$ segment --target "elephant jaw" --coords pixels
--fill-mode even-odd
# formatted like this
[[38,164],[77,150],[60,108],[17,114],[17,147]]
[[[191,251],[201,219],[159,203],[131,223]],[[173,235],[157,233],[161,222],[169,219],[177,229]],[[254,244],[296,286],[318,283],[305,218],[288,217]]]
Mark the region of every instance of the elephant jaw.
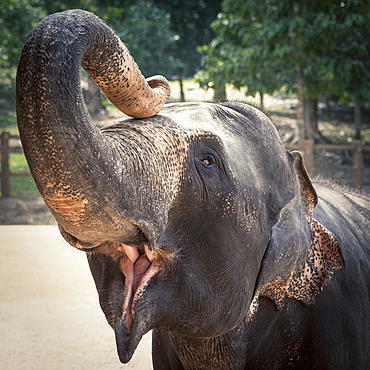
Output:
[[120,260],[120,268],[125,278],[125,299],[123,305],[123,317],[127,327],[127,334],[131,332],[133,318],[132,317],[134,310],[133,310],[135,303],[144,293],[151,279],[160,269],[160,264],[156,257],[157,253],[149,250],[148,246],[145,244],[139,247],[133,247],[122,244],[125,255],[125,257]]
[[120,271],[124,276],[124,286],[122,286],[122,294],[124,298],[122,304],[119,308],[119,314],[112,316],[108,320],[115,332],[118,353],[121,362],[126,363],[130,361],[135,350],[142,337],[150,328],[145,326],[151,322],[143,323],[138,317],[135,321],[135,306],[141,298],[145,298],[145,294],[151,280],[162,268],[166,256],[160,251],[151,251],[146,243],[142,243],[139,247],[129,246],[123,243],[109,242],[103,243],[96,247],[86,248],[86,244],[74,239],[73,246],[79,250],[84,251],[90,254],[103,254],[111,257],[118,266]]
[[104,305],[102,307],[109,323],[115,331],[117,350],[121,362],[126,363],[130,361],[143,335],[150,330],[153,323],[148,306],[148,298],[147,291],[153,277],[157,275],[168,262],[172,258],[172,254],[160,249],[153,251],[149,249],[148,242],[143,242],[137,247],[118,242],[108,241],[104,242],[97,246],[92,246],[85,242],[80,241],[67,233],[60,227],[63,237],[74,247],[79,250],[86,252],[91,256],[100,254],[111,257],[112,261],[118,268],[118,272],[124,276],[122,283],[122,287],[117,291],[111,293],[117,296],[111,295],[110,302],[120,302],[115,313],[111,312],[106,312]]

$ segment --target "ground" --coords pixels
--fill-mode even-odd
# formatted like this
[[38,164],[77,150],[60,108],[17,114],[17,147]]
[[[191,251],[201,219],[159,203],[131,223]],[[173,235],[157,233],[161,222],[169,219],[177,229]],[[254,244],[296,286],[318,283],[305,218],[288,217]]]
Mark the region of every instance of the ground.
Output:
[[0,197],[0,225],[51,225],[55,224],[54,218],[41,197],[33,198],[18,198],[10,197],[8,198]]
[[107,323],[99,306],[97,293],[88,266],[85,254],[71,248],[61,237],[56,226],[15,226],[1,225],[0,230],[0,366],[1,370],[28,370],[32,369],[43,370],[57,369],[64,370],[101,370],[125,369],[146,370],[151,369],[151,334],[145,336],[130,363],[126,365],[120,363],[116,353],[114,333]]

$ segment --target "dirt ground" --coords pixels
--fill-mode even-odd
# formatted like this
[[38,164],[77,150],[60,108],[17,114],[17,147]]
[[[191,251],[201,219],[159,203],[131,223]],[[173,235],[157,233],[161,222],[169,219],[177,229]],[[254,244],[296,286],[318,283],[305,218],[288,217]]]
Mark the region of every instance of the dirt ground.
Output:
[[0,231],[0,368],[4,370],[59,369],[93,370],[98,369],[151,369],[151,337],[148,333],[141,342],[131,362],[126,365],[121,364],[117,357],[113,330],[108,325],[98,303],[97,293],[84,254],[72,249],[60,236],[56,226],[37,226],[1,225]]

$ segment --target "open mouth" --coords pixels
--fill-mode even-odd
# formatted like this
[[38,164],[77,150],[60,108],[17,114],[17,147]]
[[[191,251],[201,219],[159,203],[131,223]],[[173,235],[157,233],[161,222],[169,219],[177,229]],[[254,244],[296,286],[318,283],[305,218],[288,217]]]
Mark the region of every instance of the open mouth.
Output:
[[134,309],[135,302],[143,295],[151,279],[160,269],[160,262],[158,256],[158,252],[149,251],[148,245],[144,244],[139,247],[133,247],[121,244],[125,256],[120,261],[120,268],[125,277],[125,299],[123,305],[123,311],[128,333],[131,331]]
[[150,251],[148,239],[133,241],[134,246],[114,241],[106,241],[100,244],[82,241],[69,234],[60,225],[60,230],[65,240],[74,247],[81,251],[87,252],[89,263],[98,291],[101,306],[108,322],[115,331],[118,352],[121,362],[126,363],[130,360],[142,336],[151,328],[152,322],[148,317],[148,307],[147,303],[151,296],[148,291],[152,278],[167,267],[174,254],[167,249],[161,248],[155,251]]
[[112,242],[106,242],[96,246],[90,246],[86,243],[81,243],[79,240],[68,233],[61,227],[59,227],[62,235],[69,244],[82,251],[89,253],[101,253],[112,256],[113,260],[118,262],[120,270],[125,277],[125,289],[124,294],[125,298],[122,306],[123,318],[126,324],[128,333],[130,333],[132,325],[133,308],[135,303],[144,293],[152,277],[160,270],[162,258],[160,253],[151,251],[145,242],[138,247],[130,246],[122,243]]

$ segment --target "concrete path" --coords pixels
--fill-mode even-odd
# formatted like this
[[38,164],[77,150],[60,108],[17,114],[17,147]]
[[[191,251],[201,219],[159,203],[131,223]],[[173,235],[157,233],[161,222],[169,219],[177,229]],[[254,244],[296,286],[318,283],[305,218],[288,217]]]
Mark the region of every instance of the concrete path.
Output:
[[120,363],[117,356],[113,331],[107,323],[98,303],[98,297],[85,255],[69,246],[60,236],[56,226],[0,226],[0,366],[1,370],[42,369],[74,369],[78,370],[113,369],[151,369],[151,337],[148,333],[141,342],[132,361],[127,366]]

